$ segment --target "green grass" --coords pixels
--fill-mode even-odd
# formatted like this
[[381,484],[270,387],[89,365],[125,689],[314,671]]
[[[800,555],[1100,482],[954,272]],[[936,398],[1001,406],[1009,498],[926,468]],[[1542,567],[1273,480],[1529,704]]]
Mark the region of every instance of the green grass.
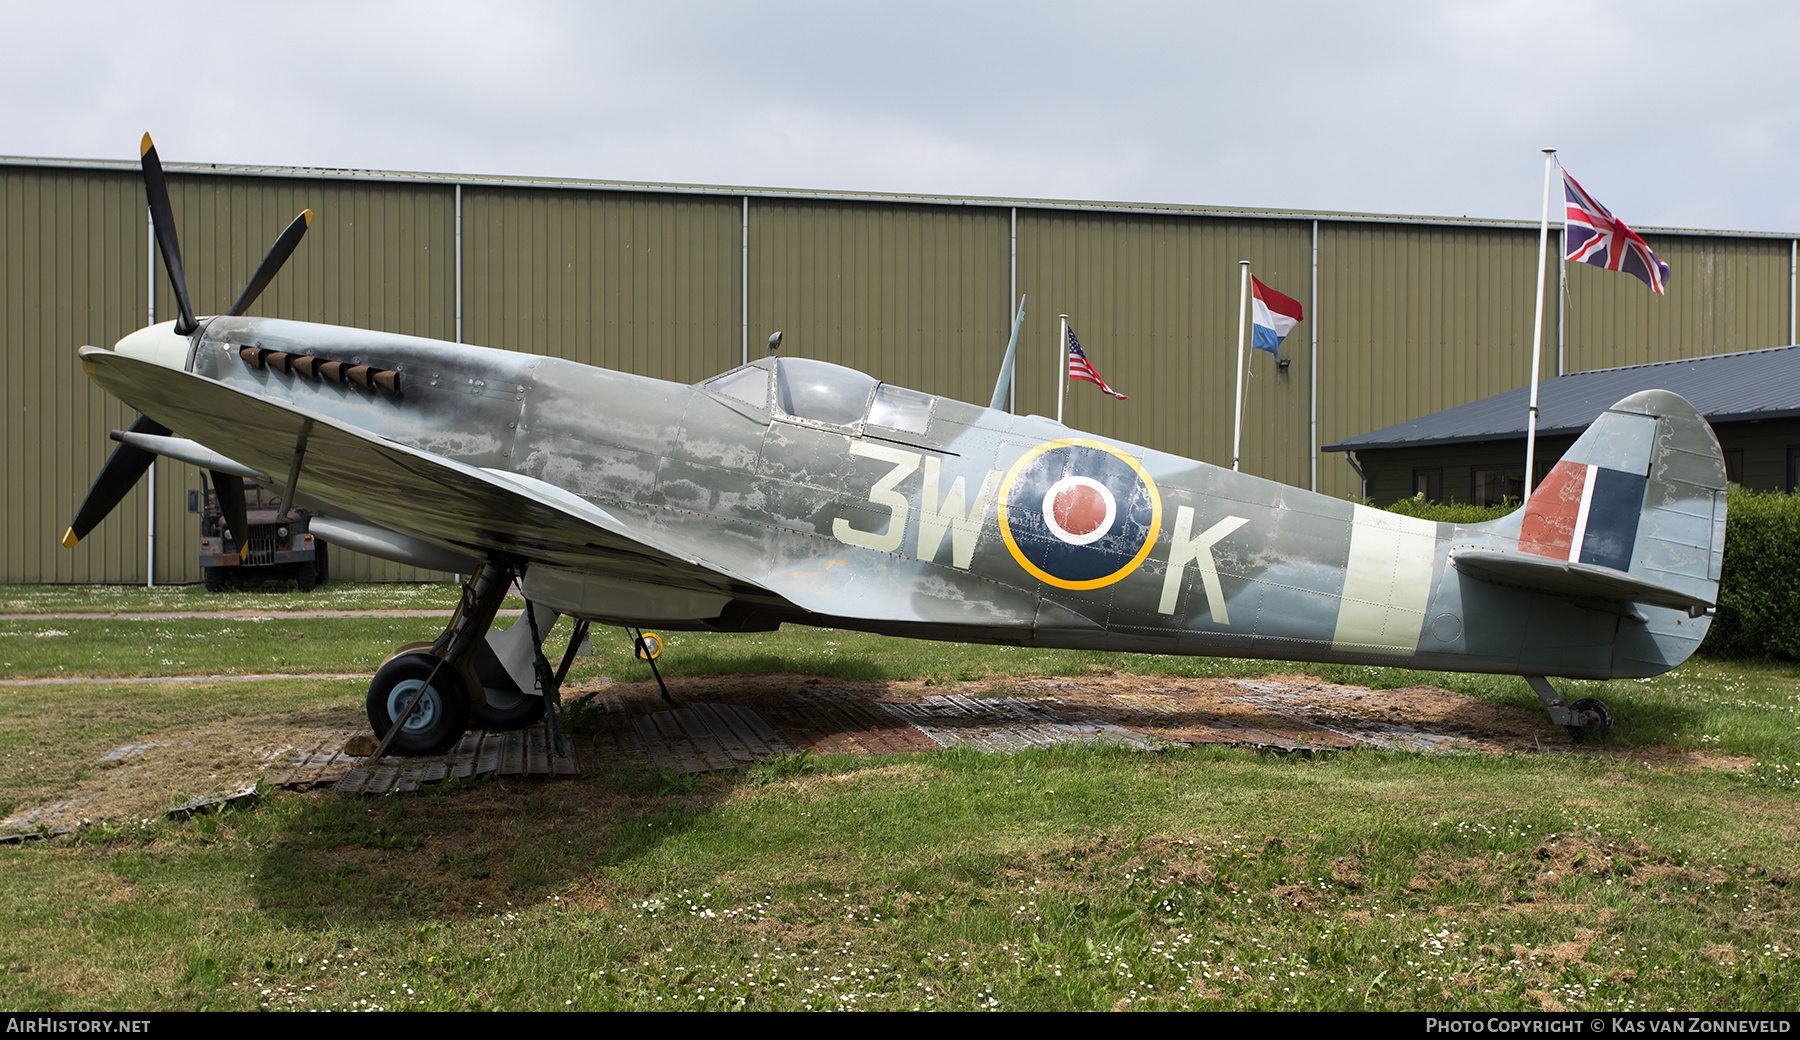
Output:
[[266,618],[167,618],[148,620],[119,618],[28,620],[0,616],[0,671],[10,678],[110,677],[323,672],[334,673],[373,672],[396,644],[434,638],[442,627],[442,620],[411,618],[274,619]]
[[[665,676],[751,674],[791,670],[836,678],[972,682],[1021,676],[1148,675],[1205,678],[1254,677],[1275,674],[1300,674],[1378,690],[1429,684],[1501,704],[1540,711],[1539,701],[1523,680],[1515,676],[1432,672],[1382,667],[947,644],[789,626],[779,632],[743,635],[666,633],[666,650],[658,665]],[[1596,697],[1610,706],[1616,723],[1610,746],[1669,748],[1777,759],[1800,750],[1800,665],[1710,661],[1701,657],[1666,675],[1644,680],[1554,681],[1566,700]],[[616,630],[594,629],[595,653],[570,673],[576,676],[603,674],[622,681],[648,681],[649,667],[633,659],[628,638]]]
[[[181,821],[99,824],[71,836],[0,849],[0,1006],[22,1009],[335,1008],[859,1008],[1782,1009],[1795,1007],[1800,861],[1800,671],[1699,660],[1654,681],[1567,684],[1566,694],[1607,699],[1620,727],[1597,754],[1432,757],[1365,751],[1304,759],[1219,749],[1146,753],[1075,747],[1002,756],[960,751],[881,759],[795,756],[729,775],[697,777],[626,768],[559,781],[457,781],[382,800],[273,791],[251,806]],[[1521,681],[1505,677],[928,644],[819,630],[736,636],[670,634],[661,666],[673,676],[787,670],[837,677],[1002,682],[1009,676],[1109,674],[1250,675],[1295,670],[1380,688],[1432,683],[1508,704],[1536,705]],[[220,718],[356,709],[358,681],[283,680],[257,683],[24,686],[0,688],[0,807],[33,804],[68,789],[106,747]],[[274,670],[255,655],[287,656],[286,671],[363,671],[395,642],[430,637],[432,621],[155,622],[137,630],[101,620],[49,623],[70,636],[31,636],[27,621],[0,623],[0,657],[26,645],[41,670],[65,647],[65,669],[180,674],[190,652],[244,671]],[[600,630],[578,673],[648,678],[618,630]],[[1743,769],[1668,767],[1667,749],[1719,756]]]
[[16,927],[0,935],[0,1001],[13,1008],[1062,1009],[1152,1008],[1781,1009],[1795,1004],[1792,797],[1731,776],[1696,776],[1581,759],[1434,759],[1373,753],[1301,760],[1218,750],[1154,754],[1071,748],[1003,756],[951,752],[892,759],[825,759],[804,775],[735,774],[669,793],[647,772],[541,783],[465,782],[378,801],[276,794],[253,809],[0,850],[1,904]]
[[[1335,682],[1381,689],[1431,684],[1499,703],[1537,710],[1537,698],[1518,677],[1371,667],[946,644],[791,626],[772,634],[667,633],[659,667],[667,677],[797,672],[843,679],[967,682],[1015,677],[1129,674],[1189,677],[1244,677],[1299,672]],[[428,618],[211,619],[181,618],[138,620],[117,618],[30,620],[0,617],[0,673],[11,678],[39,678],[372,672],[395,645],[434,638],[442,623]],[[1695,660],[1675,672],[1650,680],[1601,682],[1557,681],[1566,698],[1597,697],[1614,709],[1616,745],[1716,751],[1765,759],[1800,750],[1800,666]],[[568,681],[576,683],[603,676],[620,681],[648,681],[651,669],[633,656],[630,637],[620,628],[592,629],[593,654],[577,658]],[[550,656],[558,658],[569,628],[566,620],[548,638]]]
[[256,682],[34,685],[0,688],[0,818],[15,809],[43,806],[67,797],[78,781],[107,766],[102,756],[121,745],[159,739],[162,735],[208,724],[282,716],[297,730],[330,728],[329,719],[355,718],[367,687],[365,680],[286,680]]
[[453,609],[459,599],[458,586],[442,583],[377,584],[373,583],[331,583],[306,593],[279,590],[209,593],[201,585],[165,585],[152,588],[134,585],[0,585],[0,615],[27,613],[107,613],[153,611]]

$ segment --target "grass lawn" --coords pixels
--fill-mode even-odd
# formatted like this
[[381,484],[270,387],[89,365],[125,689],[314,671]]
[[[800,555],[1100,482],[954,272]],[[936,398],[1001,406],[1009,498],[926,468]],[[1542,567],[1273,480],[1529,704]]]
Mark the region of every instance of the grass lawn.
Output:
[[[100,823],[68,837],[1,847],[0,1005],[15,1009],[346,1008],[976,1008],[1793,1009],[1798,1003],[1800,673],[1793,668],[1698,661],[1655,681],[1568,684],[1609,702],[1620,727],[1596,752],[1434,757],[1365,750],[1310,758],[1211,748],[1150,753],[1075,747],[998,756],[957,750],[888,758],[790,756],[747,771],[699,777],[620,767],[569,780],[465,780],[380,800],[282,792],[207,817]],[[1377,688],[1432,683],[1504,703],[1536,704],[1519,679],[1270,663],[962,647],[802,629],[750,636],[671,635],[662,663],[673,675],[784,671],[839,677],[979,681],[1004,676],[1110,674],[1248,675],[1300,671]],[[430,637],[431,620],[120,622],[0,619],[5,676],[165,676],[223,672],[367,672],[395,642]],[[93,683],[0,687],[0,809],[24,803],[94,768],[97,750],[223,716],[356,710],[363,684],[322,678],[221,684]],[[576,674],[643,678],[619,633],[598,631]],[[29,596],[3,589],[7,612],[40,612]]]

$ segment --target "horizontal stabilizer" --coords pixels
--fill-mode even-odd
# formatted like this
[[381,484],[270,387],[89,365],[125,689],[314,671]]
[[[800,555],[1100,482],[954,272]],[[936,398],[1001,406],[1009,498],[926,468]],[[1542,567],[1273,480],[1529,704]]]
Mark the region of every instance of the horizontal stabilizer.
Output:
[[1480,580],[1554,594],[1695,611],[1714,606],[1713,602],[1682,590],[1608,567],[1529,554],[1488,550],[1463,550],[1454,554],[1453,559],[1458,570]]

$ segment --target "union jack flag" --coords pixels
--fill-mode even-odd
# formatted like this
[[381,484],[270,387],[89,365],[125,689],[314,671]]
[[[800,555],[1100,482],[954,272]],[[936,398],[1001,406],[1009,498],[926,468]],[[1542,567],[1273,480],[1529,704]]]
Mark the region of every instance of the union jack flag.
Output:
[[1566,210],[1565,216],[1566,258],[1633,275],[1659,294],[1664,294],[1670,274],[1670,267],[1655,255],[1641,237],[1620,221],[1588,193],[1565,170],[1562,175],[1565,182]]
[[1087,381],[1095,384],[1104,392],[1120,400],[1128,399],[1126,395],[1116,392],[1105,383],[1087,357],[1077,339],[1073,328],[1067,328],[1068,349],[1068,378]]

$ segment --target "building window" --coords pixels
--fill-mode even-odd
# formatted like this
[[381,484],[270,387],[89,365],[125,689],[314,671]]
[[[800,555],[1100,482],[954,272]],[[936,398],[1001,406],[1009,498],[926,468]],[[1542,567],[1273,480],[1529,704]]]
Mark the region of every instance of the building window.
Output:
[[1424,497],[1427,501],[1442,502],[1442,468],[1437,468],[1413,469],[1413,493]]
[[1505,467],[1485,467],[1472,469],[1472,503],[1479,507],[1499,506],[1509,499],[1516,500],[1523,498],[1523,475],[1514,476],[1508,473]]

